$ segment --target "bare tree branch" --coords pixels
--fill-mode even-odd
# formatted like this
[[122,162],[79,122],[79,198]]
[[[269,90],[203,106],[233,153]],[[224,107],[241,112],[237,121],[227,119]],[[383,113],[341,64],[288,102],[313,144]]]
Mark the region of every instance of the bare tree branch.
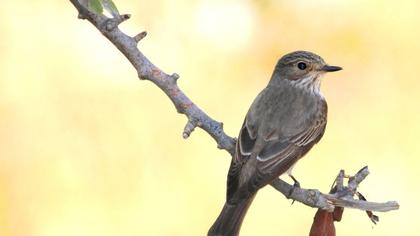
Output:
[[186,115],[188,118],[188,124],[183,134],[184,138],[189,137],[194,128],[198,126],[207,132],[216,141],[219,148],[227,151],[232,155],[234,154],[235,144],[235,140],[224,133],[221,121],[220,123],[210,117],[190,100],[178,87],[177,82],[179,75],[175,73],[171,75],[165,73],[148,60],[137,48],[137,43],[148,34],[144,31],[133,37],[127,35],[120,31],[117,25],[130,18],[130,15],[122,15],[117,18],[109,18],[104,15],[91,12],[76,0],[69,0],[79,10],[79,18],[88,20],[125,55],[137,71],[138,77],[142,80],[149,80],[158,86],[171,100],[179,113]]
[[[86,19],[90,22],[123,53],[137,71],[138,77],[142,80],[149,80],[159,87],[169,98],[173,103],[179,113],[186,115],[188,119],[187,123],[182,134],[184,138],[188,138],[195,128],[199,127],[207,132],[216,142],[219,149],[225,150],[234,156],[236,140],[225,133],[223,129],[223,124],[213,119],[191,101],[181,90],[176,83],[180,76],[175,73],[171,75],[165,73],[146,58],[139,50],[137,44],[148,34],[144,31],[133,37],[128,36],[119,29],[118,25],[131,17],[127,14],[121,15],[115,18],[110,18],[104,15],[91,12],[77,0],[69,0],[78,10],[80,19]],[[397,210],[399,206],[397,202],[378,203],[356,200],[353,197],[359,184],[369,173],[367,167],[361,170],[354,176],[350,179],[347,187],[343,186],[344,171],[341,171],[337,178],[335,187],[337,191],[333,194],[325,194],[315,189],[311,189],[295,188],[292,194],[288,196],[293,187],[279,178],[270,183],[274,188],[289,198],[300,202],[311,207],[319,208],[324,210],[333,211],[335,206],[354,208],[363,210],[382,211]]]
[[[377,211],[384,212],[398,209],[399,207],[398,203],[394,201],[390,201],[383,203],[378,203],[359,200],[355,200],[353,197],[356,193],[358,185],[360,184],[369,173],[368,168],[364,167],[354,176],[349,178],[349,182],[347,188],[343,184],[345,176],[342,169],[337,177],[335,188],[338,190],[333,194],[325,194],[315,189],[311,189],[295,188],[289,198],[300,202],[311,207],[318,208],[329,211],[333,211],[335,207],[353,208],[363,210]],[[271,184],[275,189],[283,193],[289,193],[293,187],[277,178]]]

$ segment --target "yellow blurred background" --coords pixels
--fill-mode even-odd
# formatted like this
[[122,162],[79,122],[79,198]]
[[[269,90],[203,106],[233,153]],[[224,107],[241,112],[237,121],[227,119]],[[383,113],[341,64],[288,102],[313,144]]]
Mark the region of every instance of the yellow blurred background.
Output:
[[[227,153],[217,149],[213,140],[198,128],[187,141],[181,138],[186,118],[176,113],[174,107],[158,88],[148,81],[139,81],[134,70],[124,57],[87,21],[78,20],[76,9],[67,1],[40,0],[36,1],[15,0],[1,2],[0,16],[0,236],[59,236],[204,235],[217,216],[224,202],[226,175],[230,159]],[[248,108],[257,93],[266,85],[277,59],[285,53],[296,50],[309,50],[320,54],[327,62],[344,67],[343,71],[329,75],[324,80],[322,90],[329,104],[329,122],[323,139],[294,170],[303,187],[328,191],[333,179],[341,167],[352,173],[368,164],[372,174],[361,184],[360,191],[371,201],[399,200],[401,210],[379,214],[380,222],[375,227],[361,210],[345,210],[342,222],[336,224],[338,235],[418,235],[419,201],[420,188],[418,183],[420,127],[420,78],[418,74],[420,49],[420,1],[395,1],[332,1],[288,1],[266,0],[255,1],[131,0],[114,0],[121,12],[132,14],[132,18],[120,27],[131,36],[145,29],[149,34],[139,45],[143,53],[167,73],[178,72],[181,76],[179,84],[192,100],[214,118],[224,122],[226,133],[236,136]],[[288,200],[269,186],[259,192],[243,224],[241,235],[307,235],[316,210]]]

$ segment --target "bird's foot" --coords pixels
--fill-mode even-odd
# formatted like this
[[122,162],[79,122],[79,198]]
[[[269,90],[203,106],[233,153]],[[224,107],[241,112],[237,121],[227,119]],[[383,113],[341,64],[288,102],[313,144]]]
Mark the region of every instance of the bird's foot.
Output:
[[[292,195],[295,190],[296,189],[301,187],[299,182],[293,175],[289,175],[292,179],[294,182],[293,186],[290,190],[287,197],[289,199]],[[296,201],[294,200],[293,199],[292,204]]]

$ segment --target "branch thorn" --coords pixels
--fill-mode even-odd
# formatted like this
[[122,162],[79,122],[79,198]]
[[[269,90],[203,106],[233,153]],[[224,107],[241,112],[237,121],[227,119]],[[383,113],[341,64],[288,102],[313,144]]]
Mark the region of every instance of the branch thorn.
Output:
[[137,43],[140,42],[143,38],[147,36],[147,33],[148,32],[144,31],[140,33],[135,36],[134,39]]
[[124,15],[120,15],[117,17],[108,19],[105,24],[106,28],[107,31],[111,31],[115,29],[118,25],[127,20],[132,16],[129,14],[122,14]]
[[86,20],[85,19],[87,18],[83,15],[85,14],[79,13],[78,15],[78,19]]
[[180,76],[176,73],[174,73],[170,76],[176,81],[178,80]]
[[194,130],[197,125],[197,122],[193,120],[189,119],[184,129],[183,136],[184,139],[187,139],[191,134]]
[[147,80],[147,77],[141,72],[138,73],[138,78],[141,80]]
[[122,14],[124,15],[120,15],[120,17],[122,20],[122,22],[131,18],[131,14]]

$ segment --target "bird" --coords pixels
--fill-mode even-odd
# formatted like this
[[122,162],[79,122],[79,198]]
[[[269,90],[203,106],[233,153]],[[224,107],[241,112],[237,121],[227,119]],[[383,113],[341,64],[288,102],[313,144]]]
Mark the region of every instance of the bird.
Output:
[[208,236],[235,236],[239,235],[242,222],[258,190],[265,186],[286,172],[295,182],[294,187],[299,186],[298,182],[293,176],[291,172],[294,166],[323,136],[327,122],[327,103],[320,90],[321,78],[328,72],[340,71],[342,67],[329,65],[317,54],[307,51],[296,51],[287,54],[280,58],[275,66],[272,76],[267,85],[257,96],[248,110],[239,134],[236,145],[236,151],[231,161],[228,173],[227,184],[226,201],[220,214],[208,232]]

